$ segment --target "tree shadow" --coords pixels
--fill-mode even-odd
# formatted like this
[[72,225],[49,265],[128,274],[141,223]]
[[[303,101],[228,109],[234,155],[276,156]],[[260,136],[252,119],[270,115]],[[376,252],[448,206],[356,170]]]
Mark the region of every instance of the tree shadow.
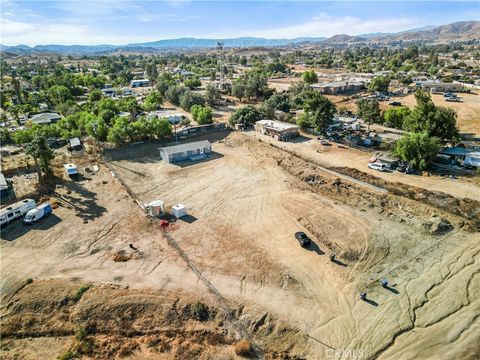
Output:
[[31,230],[40,230],[44,231],[49,229],[62,221],[59,217],[53,213],[46,217],[39,220],[31,225],[24,224],[21,218],[9,224],[1,230],[0,237],[2,240],[11,241],[15,240],[20,237],[24,235]]
[[[63,195],[62,195],[55,192],[52,194],[58,201],[74,210],[77,216],[85,220],[92,220],[101,216],[108,210],[104,207],[97,204],[97,194],[87,189],[78,182],[71,181],[64,183],[64,187],[72,193]],[[73,193],[78,195],[80,197],[73,196]]]

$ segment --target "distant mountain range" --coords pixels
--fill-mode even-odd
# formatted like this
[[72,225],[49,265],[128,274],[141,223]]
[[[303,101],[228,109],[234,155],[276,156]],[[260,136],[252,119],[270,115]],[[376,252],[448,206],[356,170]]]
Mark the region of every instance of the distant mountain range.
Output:
[[457,40],[470,40],[475,39],[480,40],[480,21],[465,21],[439,26],[430,26],[393,33],[378,33],[362,34],[357,36],[343,35],[336,35],[329,38],[315,37],[302,37],[291,39],[272,39],[252,37],[245,37],[225,39],[210,39],[182,38],[150,42],[121,45],[40,45],[32,47],[25,45],[8,46],[0,45],[0,51],[11,56],[40,53],[87,55],[106,54],[120,51],[129,52],[152,52],[171,49],[191,49],[212,48],[216,47],[218,42],[223,43],[225,48],[259,47],[269,47],[288,46],[312,44],[325,45],[360,43],[386,43],[396,41],[425,41],[435,43],[442,43]]

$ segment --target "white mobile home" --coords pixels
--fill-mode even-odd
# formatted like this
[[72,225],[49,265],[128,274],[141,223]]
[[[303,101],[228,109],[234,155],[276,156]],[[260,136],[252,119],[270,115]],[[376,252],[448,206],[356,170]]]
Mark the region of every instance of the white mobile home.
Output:
[[133,88],[140,87],[145,87],[150,85],[150,81],[147,79],[139,79],[137,80],[131,80],[130,86]]
[[205,158],[211,154],[211,145],[209,141],[205,140],[204,141],[200,141],[165,147],[159,149],[160,156],[164,161],[168,163],[172,163],[189,160],[192,161],[200,160]]

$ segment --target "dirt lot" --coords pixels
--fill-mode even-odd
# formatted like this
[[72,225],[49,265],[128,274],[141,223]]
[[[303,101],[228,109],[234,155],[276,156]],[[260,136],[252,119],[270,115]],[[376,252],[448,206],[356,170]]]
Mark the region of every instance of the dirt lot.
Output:
[[[55,358],[75,343],[74,332],[89,318],[96,324],[81,341],[89,340],[98,357],[153,358],[160,359],[235,358],[234,345],[241,337],[248,338],[266,358],[298,358],[391,359],[473,359],[478,354],[480,303],[478,234],[459,230],[460,217],[411,199],[376,192],[319,170],[318,166],[246,134],[217,135],[213,145],[214,154],[205,162],[171,165],[160,162],[156,144],[125,148],[114,153],[110,163],[115,177],[104,167],[89,180],[62,184],[55,196],[60,205],[54,216],[28,229],[18,222],[2,230],[2,332],[8,341],[1,348],[3,358],[35,358],[30,349],[49,347],[43,358]],[[190,216],[177,221],[166,234],[148,219],[119,183],[121,178],[140,202],[162,199],[169,206],[178,203],[186,204]],[[449,231],[434,234],[426,231],[426,224],[442,216],[456,226]],[[200,323],[185,308],[191,308],[198,301],[207,304],[213,315]],[[315,243],[308,249],[302,249],[292,235],[297,231],[306,231]],[[76,301],[72,300],[82,284],[94,284]],[[179,302],[173,320],[167,316],[177,297]],[[390,288],[379,287],[378,279],[388,277]],[[368,302],[358,300],[358,293],[363,290],[368,292]],[[330,262],[328,256],[334,251],[338,256],[338,262]],[[165,350],[161,354],[147,344]],[[177,352],[182,341],[187,348]],[[33,283],[25,285],[28,278],[33,278]],[[174,333],[175,341],[167,336]]]

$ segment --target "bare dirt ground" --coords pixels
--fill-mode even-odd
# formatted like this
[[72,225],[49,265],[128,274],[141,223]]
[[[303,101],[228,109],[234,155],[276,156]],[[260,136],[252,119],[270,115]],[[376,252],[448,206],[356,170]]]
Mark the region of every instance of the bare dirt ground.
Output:
[[[74,333],[88,318],[96,322],[86,337],[99,359],[112,357],[170,359],[235,359],[234,346],[241,336],[248,338],[266,358],[349,359],[473,359],[478,353],[480,305],[478,234],[460,230],[462,217],[412,199],[376,192],[321,171],[315,164],[242,132],[215,136],[211,159],[199,163],[171,165],[160,162],[155,143],[115,151],[110,162],[115,177],[104,167],[89,180],[63,183],[54,199],[61,205],[52,217],[27,229],[20,223],[11,224],[1,234],[2,306],[2,331],[7,340],[1,348],[2,358],[35,358],[30,349],[44,348],[45,358],[55,358],[75,343]],[[151,223],[120,184],[120,178],[141,203],[160,198],[169,206],[178,203],[186,204],[190,216],[177,221],[166,235]],[[452,230],[435,234],[424,229],[435,213],[455,226]],[[189,309],[198,301],[206,303],[213,312],[208,321],[198,321]],[[297,231],[306,231],[315,243],[308,249],[302,249],[292,235]],[[94,284],[76,302],[74,296],[82,284]],[[384,276],[390,281],[390,288],[379,287],[378,280]],[[368,302],[358,300],[358,293],[364,289],[368,294]],[[170,310],[178,297],[175,316],[169,318]],[[330,262],[328,257],[334,250],[339,262]],[[26,278],[33,278],[33,283],[26,284]],[[179,350],[184,341],[187,349]]]

